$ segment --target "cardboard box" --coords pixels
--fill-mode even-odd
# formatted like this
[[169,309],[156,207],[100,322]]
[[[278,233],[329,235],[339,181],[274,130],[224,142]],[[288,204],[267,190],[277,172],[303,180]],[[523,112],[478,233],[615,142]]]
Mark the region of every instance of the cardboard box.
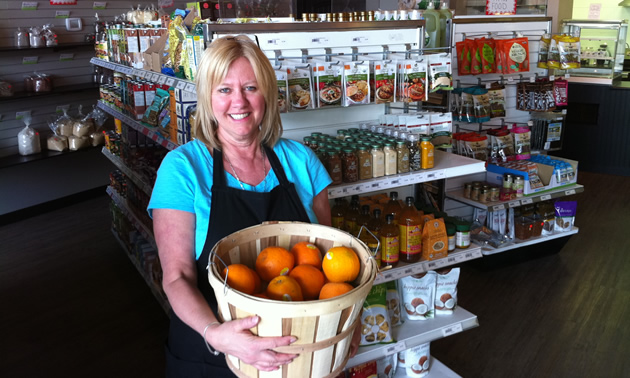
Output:
[[143,69],[152,71],[156,72],[160,72],[164,61],[164,52],[166,44],[168,41],[168,34],[164,34],[152,45],[143,53],[142,52]]
[[175,106],[177,116],[183,118],[187,118],[187,112],[189,108],[196,106],[196,103],[181,103],[177,102]]
[[174,89],[174,91],[175,101],[181,103],[196,103],[197,101],[197,95],[194,93],[190,92],[180,89]]
[[503,183],[503,174],[508,173],[525,177],[524,178],[524,195],[530,195],[565,186],[575,184],[577,180],[578,162],[576,161],[554,157],[554,159],[566,161],[571,164],[574,174],[570,179],[564,182],[560,182],[554,173],[554,166],[539,163],[535,163],[537,166],[539,176],[544,186],[540,188],[531,188],[529,180],[529,176],[527,172],[513,169],[506,168],[491,164],[487,164],[486,181],[497,186],[501,187]]

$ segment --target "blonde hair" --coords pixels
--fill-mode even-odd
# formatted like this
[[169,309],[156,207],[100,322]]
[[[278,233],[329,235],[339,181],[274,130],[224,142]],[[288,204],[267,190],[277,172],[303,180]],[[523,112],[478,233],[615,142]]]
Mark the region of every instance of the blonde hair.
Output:
[[277,102],[278,91],[275,73],[268,59],[251,38],[241,35],[222,37],[214,40],[205,51],[200,62],[195,80],[197,95],[197,121],[195,127],[196,138],[203,142],[210,149],[214,148],[221,149],[221,144],[217,136],[218,123],[212,108],[212,90],[224,80],[232,63],[239,58],[244,57],[249,61],[254,71],[258,86],[264,98],[265,104],[265,111],[260,127],[259,142],[272,148],[280,137],[283,130]]

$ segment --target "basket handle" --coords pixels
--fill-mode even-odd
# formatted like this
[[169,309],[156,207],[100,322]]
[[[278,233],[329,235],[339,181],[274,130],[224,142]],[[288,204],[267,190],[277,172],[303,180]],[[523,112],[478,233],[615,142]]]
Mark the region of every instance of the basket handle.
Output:
[[372,256],[371,256],[374,260],[376,257],[376,255],[381,246],[380,239],[366,227],[364,226],[366,225],[362,225],[359,232],[357,236],[358,239],[360,239],[361,234],[363,231],[364,230],[372,236],[377,242],[377,246],[376,250],[372,252]]
[[229,275],[229,266],[223,260],[216,252],[214,248],[210,251],[208,264],[206,268],[206,269],[210,273],[211,265],[215,265],[212,258],[217,257],[227,269],[226,273],[226,277],[223,277],[224,282],[223,293],[224,291],[224,296],[227,295],[228,290],[229,286],[227,283],[227,278]]
[[272,348],[275,352],[295,354],[304,353],[309,353],[324,349],[339,342],[344,339],[359,326],[360,320],[360,316],[357,317],[351,326],[337,335],[331,338],[317,342],[308,344],[303,344],[283,346]]

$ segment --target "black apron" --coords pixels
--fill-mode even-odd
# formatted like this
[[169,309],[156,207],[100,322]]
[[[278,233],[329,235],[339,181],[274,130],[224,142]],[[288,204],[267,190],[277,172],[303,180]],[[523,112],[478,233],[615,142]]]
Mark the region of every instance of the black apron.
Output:
[[[265,146],[265,152],[280,184],[267,193],[254,192],[228,187],[223,166],[222,152],[214,149],[213,181],[209,227],[203,251],[196,263],[199,288],[215,314],[218,314],[216,298],[208,280],[206,269],[210,251],[219,240],[228,235],[244,228],[259,224],[265,221],[277,220],[311,222],[298,196],[294,184],[289,182],[277,156],[273,150]],[[175,378],[228,377],[236,377],[227,366],[224,355],[214,356],[207,349],[202,336],[184,323],[171,310],[171,320],[166,351],[166,376]]]

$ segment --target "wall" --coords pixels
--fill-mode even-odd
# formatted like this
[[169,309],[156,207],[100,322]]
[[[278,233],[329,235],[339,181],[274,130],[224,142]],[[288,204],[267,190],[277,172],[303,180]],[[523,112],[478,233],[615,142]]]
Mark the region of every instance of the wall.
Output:
[[573,9],[571,17],[574,19],[588,19],[589,13],[589,8],[591,4],[601,4],[600,20],[615,20],[630,19],[630,7],[622,7],[618,5],[621,0],[573,0]]

